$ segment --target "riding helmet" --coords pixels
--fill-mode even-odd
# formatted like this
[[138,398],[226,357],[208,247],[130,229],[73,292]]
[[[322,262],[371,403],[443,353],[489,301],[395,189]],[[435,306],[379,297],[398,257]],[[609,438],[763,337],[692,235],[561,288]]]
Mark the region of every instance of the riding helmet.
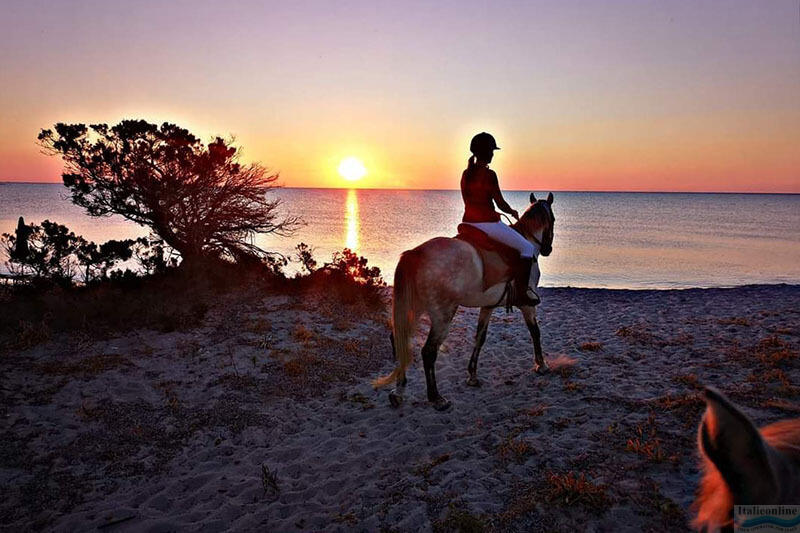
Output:
[[494,138],[490,133],[482,132],[473,137],[470,144],[470,151],[474,154],[481,153],[485,153],[489,151],[501,149],[497,145]]

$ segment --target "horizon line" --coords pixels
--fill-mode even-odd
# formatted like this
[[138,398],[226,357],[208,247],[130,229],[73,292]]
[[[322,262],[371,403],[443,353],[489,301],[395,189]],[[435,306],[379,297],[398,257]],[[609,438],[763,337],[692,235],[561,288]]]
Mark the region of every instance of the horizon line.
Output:
[[[782,191],[712,191],[668,190],[586,190],[564,189],[504,189],[504,192],[541,192],[545,191],[554,192],[579,193],[602,193],[607,194],[616,193],[639,194],[764,194],[787,195],[800,195],[800,191],[796,192]],[[322,190],[367,190],[390,191],[458,191],[461,189],[449,188],[400,188],[378,187],[351,187],[295,186],[279,185],[274,188],[293,189]],[[10,181],[0,180],[0,184],[51,185],[63,185],[62,181]]]

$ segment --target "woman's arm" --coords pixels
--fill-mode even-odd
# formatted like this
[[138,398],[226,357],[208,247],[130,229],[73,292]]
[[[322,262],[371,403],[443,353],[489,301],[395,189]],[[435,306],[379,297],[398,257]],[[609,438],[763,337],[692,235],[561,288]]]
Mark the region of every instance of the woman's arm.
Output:
[[519,219],[519,215],[517,211],[512,208],[505,200],[502,195],[496,173],[492,170],[491,174],[493,183],[493,190],[492,198],[498,208],[502,211],[513,216],[515,219]]

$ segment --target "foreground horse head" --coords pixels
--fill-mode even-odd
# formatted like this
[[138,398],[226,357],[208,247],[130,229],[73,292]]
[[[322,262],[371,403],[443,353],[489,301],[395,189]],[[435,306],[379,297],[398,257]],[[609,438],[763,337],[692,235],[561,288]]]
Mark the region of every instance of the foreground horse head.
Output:
[[764,427],[759,431],[749,418],[717,390],[709,387],[705,392],[707,408],[698,430],[698,446],[702,455],[704,472],[694,506],[698,514],[693,524],[699,529],[709,531],[731,528],[733,523],[733,505],[800,504],[800,419],[784,420]]
[[[435,374],[435,363],[440,345],[446,338],[452,319],[459,306],[480,307],[475,345],[468,367],[468,386],[478,386],[477,371],[478,354],[484,342],[492,310],[502,304],[507,288],[504,280],[487,288],[483,286],[483,264],[477,250],[467,242],[453,238],[436,237],[402,254],[395,271],[393,290],[392,329],[392,345],[398,364],[390,374],[372,381],[375,388],[396,384],[389,398],[393,406],[399,406],[403,399],[407,368],[412,363],[411,342],[420,314],[429,314],[431,325],[429,334],[422,351],[428,399],[437,410],[446,410],[451,404],[439,394]],[[529,207],[512,227],[535,246],[535,256],[548,256],[552,251],[555,218],[552,211],[553,195],[549,194],[546,200],[538,200],[531,194]],[[533,341],[534,351],[534,371],[543,375],[548,370],[542,354],[540,334],[534,306],[522,306],[521,310]],[[540,278],[539,263],[533,262],[528,284],[535,289]]]

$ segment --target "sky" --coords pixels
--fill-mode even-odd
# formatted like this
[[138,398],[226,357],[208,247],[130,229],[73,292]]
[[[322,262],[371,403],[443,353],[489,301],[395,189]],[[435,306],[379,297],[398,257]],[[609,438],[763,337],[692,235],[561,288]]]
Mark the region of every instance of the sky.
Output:
[[[58,122],[115,123],[127,117],[178,123],[207,141],[217,135],[234,137],[246,161],[257,161],[278,173],[284,186],[457,189],[472,135],[483,130],[494,134],[501,148],[492,164],[505,190],[800,192],[800,0],[638,1],[367,1],[192,2],[0,0],[0,181],[60,181],[61,161],[41,153],[36,143],[37,132]],[[368,172],[358,182],[347,182],[336,172],[342,158],[360,159]]]

